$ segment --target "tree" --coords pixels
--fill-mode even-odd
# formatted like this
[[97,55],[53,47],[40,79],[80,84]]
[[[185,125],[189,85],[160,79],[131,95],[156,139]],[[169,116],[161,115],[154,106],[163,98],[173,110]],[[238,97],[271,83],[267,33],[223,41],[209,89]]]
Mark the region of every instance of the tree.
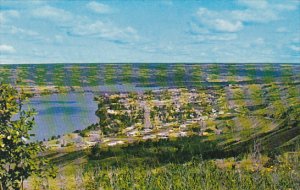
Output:
[[39,156],[40,153],[46,149],[41,142],[31,142],[30,139],[33,134],[29,134],[34,124],[34,115],[35,113],[33,109],[26,111],[22,109],[23,103],[29,98],[23,91],[19,92],[11,86],[0,83],[0,182],[0,189],[6,190],[13,189],[19,189],[23,188],[23,181],[33,174],[39,177],[55,177],[55,170],[48,160]]

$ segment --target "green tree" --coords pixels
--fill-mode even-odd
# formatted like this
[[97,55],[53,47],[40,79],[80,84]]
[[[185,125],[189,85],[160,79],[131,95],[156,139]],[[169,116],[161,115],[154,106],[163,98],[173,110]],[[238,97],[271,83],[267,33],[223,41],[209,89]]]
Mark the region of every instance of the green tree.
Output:
[[46,149],[41,143],[35,142],[30,142],[30,137],[34,135],[29,133],[34,124],[34,110],[30,109],[26,111],[22,109],[22,104],[29,98],[23,91],[19,92],[11,86],[0,83],[0,182],[0,189],[6,190],[13,189],[19,189],[23,188],[23,181],[33,174],[39,177],[55,177],[55,170],[47,159],[40,157],[39,154]]

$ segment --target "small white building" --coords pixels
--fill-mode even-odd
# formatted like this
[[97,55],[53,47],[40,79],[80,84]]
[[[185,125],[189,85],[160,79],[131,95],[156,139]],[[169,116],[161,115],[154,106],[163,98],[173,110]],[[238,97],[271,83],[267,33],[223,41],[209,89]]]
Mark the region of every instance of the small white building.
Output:
[[108,109],[107,112],[109,114],[115,115],[119,113],[118,112],[114,110]]
[[132,130],[134,131],[130,131],[125,134],[128,136],[130,136],[134,137],[140,135],[140,132],[137,130]]
[[142,138],[143,140],[154,139],[156,138],[156,135],[147,135]]
[[109,146],[114,146],[124,144],[124,141],[118,140],[120,141],[112,141],[106,144]]
[[168,137],[169,135],[169,133],[167,132],[161,132],[156,134],[158,135],[156,136],[163,137]]
[[183,137],[187,136],[187,132],[183,131],[179,131],[181,132],[179,133],[181,137]]
[[90,147],[91,147],[97,144],[99,142],[95,142],[87,141],[85,142],[89,148]]
[[149,133],[153,131],[152,129],[144,129],[144,133]]

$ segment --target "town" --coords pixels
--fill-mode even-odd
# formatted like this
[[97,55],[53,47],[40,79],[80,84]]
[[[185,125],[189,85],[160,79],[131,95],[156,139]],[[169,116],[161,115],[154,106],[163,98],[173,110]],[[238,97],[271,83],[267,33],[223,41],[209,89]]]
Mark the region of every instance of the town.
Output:
[[99,118],[99,122],[88,127],[81,131],[77,131],[52,140],[45,143],[48,148],[59,148],[75,146],[77,148],[82,149],[87,148],[99,143],[103,146],[111,146],[120,145],[137,141],[155,140],[191,136],[191,135],[208,136],[212,134],[218,135],[222,133],[222,129],[216,128],[216,119],[219,117],[230,117],[232,114],[223,103],[225,101],[224,96],[216,91],[207,93],[201,90],[182,88],[172,88],[168,89],[161,89],[137,93],[137,92],[105,94],[94,97],[98,104],[98,109],[95,113]]

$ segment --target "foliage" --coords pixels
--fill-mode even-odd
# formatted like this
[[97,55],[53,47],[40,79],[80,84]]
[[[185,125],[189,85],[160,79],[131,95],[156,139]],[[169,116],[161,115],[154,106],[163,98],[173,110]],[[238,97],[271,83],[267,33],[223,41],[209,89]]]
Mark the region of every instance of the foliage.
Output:
[[[60,189],[237,189],[296,189],[300,186],[299,149],[296,155],[293,149],[295,142],[299,142],[300,127],[299,76],[296,71],[300,69],[298,65],[247,64],[246,66],[238,64],[222,64],[218,65],[206,64],[128,64],[120,66],[115,64],[102,64],[98,65],[77,65],[72,67],[61,65],[49,66],[38,66],[35,70],[30,66],[16,66],[17,81],[12,77],[13,71],[9,66],[0,66],[1,75],[0,80],[19,85],[28,85],[28,81],[40,86],[52,84],[61,92],[67,90],[66,86],[77,86],[86,87],[102,85],[131,84],[141,87],[149,86],[162,87],[195,87],[201,96],[197,104],[191,105],[188,101],[178,112],[173,104],[163,107],[155,107],[150,113],[153,122],[157,116],[162,122],[185,121],[194,115],[193,106],[204,108],[202,114],[209,117],[213,116],[212,109],[224,112],[224,114],[217,113],[216,118],[202,123],[200,129],[198,123],[188,128],[198,133],[202,127],[204,132],[208,132],[209,136],[181,138],[151,142],[137,142],[132,143],[114,147],[107,147],[98,144],[90,149],[76,151],[65,154],[57,153],[52,162],[59,165],[69,165],[63,169],[70,167],[70,171],[60,173],[59,183]],[[136,104],[131,104],[130,109],[132,114],[127,114],[119,98],[108,98],[101,96],[95,98],[98,104],[96,114],[99,118],[99,122],[91,125],[79,133],[86,138],[91,130],[100,130],[106,135],[119,133],[125,128],[143,120],[143,110],[137,110]],[[253,163],[250,150],[257,139],[261,142],[261,149],[262,157],[267,158],[264,163]],[[0,115],[9,119],[20,110],[17,99],[6,109],[0,109]],[[21,136],[16,134],[7,136],[1,133],[0,143],[3,149],[11,145],[6,145],[7,140],[25,138],[29,140],[29,136]],[[168,100],[172,98],[171,94],[166,89],[158,100]],[[130,93],[127,100],[134,103],[138,98],[138,93]],[[144,100],[152,100],[154,95],[151,91],[146,91]],[[30,111],[23,118],[29,117],[27,122],[32,121]],[[78,162],[83,160],[84,164],[78,171]],[[58,189],[57,181],[49,186]],[[11,122],[8,126],[12,128],[18,125]],[[31,143],[22,143],[20,147],[25,145],[29,147]],[[295,155],[290,163],[289,154]],[[36,165],[35,156],[30,157]],[[31,75],[36,75],[38,79],[32,79]],[[53,92],[45,90],[45,94]],[[69,185],[75,179],[76,183]],[[34,169],[33,173],[40,174]],[[210,96],[216,97],[210,100]],[[214,133],[220,131],[219,135]],[[37,185],[36,189],[42,186]]]
[[278,167],[273,167],[267,170],[253,171],[232,168],[224,169],[217,167],[214,161],[207,161],[196,160],[183,164],[173,164],[171,163],[161,167],[152,168],[147,166],[131,167],[101,167],[93,166],[87,169],[84,175],[86,178],[84,185],[85,189],[97,189],[101,188],[106,189],[187,189],[290,189],[297,189],[299,186],[299,182],[297,179],[300,173],[288,168]]
[[3,189],[20,189],[23,181],[33,174],[43,177],[50,176],[54,177],[54,169],[49,164],[48,160],[38,157],[39,153],[45,150],[43,145],[40,143],[30,141],[31,134],[29,134],[34,124],[34,110],[29,109],[28,112],[22,109],[23,102],[26,100],[26,95],[22,92],[20,93],[10,85],[0,84],[0,149],[0,173],[1,185]]
[[[215,155],[211,154],[213,150],[221,152],[219,148],[213,147],[209,148],[210,142],[204,143],[200,140],[206,140],[197,137],[179,139],[175,141],[168,141],[164,140],[156,142],[142,142],[122,147],[114,147],[106,148],[99,145],[94,146],[91,150],[89,162],[79,165],[71,164],[61,172],[62,177],[67,184],[63,189],[73,189],[77,188],[90,190],[95,189],[202,189],[296,189],[300,184],[299,178],[300,174],[299,161],[299,148],[294,152],[284,153],[272,159],[260,154],[258,149],[254,145],[253,153],[242,156],[225,158],[224,154],[221,154],[222,159],[215,159]],[[57,189],[57,181],[52,181],[50,188]]]

